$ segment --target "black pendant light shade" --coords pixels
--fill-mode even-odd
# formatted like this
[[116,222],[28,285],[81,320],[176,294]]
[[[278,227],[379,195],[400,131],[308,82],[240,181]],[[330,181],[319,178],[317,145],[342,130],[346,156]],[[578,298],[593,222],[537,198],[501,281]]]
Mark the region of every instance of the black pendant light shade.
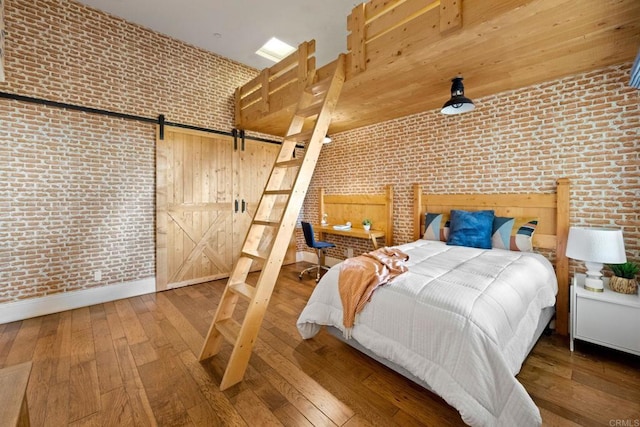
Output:
[[441,112],[448,115],[459,114],[471,111],[475,108],[473,101],[464,96],[464,88],[462,83],[463,77],[456,77],[452,79],[451,94],[451,98],[442,106]]

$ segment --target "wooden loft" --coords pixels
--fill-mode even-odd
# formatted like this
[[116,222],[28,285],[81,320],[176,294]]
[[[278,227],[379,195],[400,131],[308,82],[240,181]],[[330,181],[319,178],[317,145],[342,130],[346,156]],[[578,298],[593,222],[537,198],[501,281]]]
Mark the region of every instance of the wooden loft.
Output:
[[[640,48],[640,0],[372,0],[354,8],[347,20],[347,28],[350,32],[347,43],[346,79],[329,132],[334,133],[441,107],[450,95],[451,79],[457,75],[464,76],[465,94],[474,99],[632,60]],[[302,43],[297,52],[270,68],[236,91],[236,127],[282,136],[286,130],[305,80],[315,72],[315,41]],[[322,77],[331,67],[332,63],[318,69],[317,73]]]

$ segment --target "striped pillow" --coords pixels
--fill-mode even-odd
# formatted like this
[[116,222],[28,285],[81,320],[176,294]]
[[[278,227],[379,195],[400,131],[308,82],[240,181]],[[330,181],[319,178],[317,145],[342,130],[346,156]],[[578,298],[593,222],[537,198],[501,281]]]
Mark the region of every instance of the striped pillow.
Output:
[[449,214],[445,214],[425,213],[425,232],[422,239],[429,240],[441,241],[446,242],[449,236],[450,216]]
[[495,216],[493,224],[492,243],[493,248],[505,249],[515,251],[529,252],[533,250],[533,235],[538,224],[538,218],[499,217]]

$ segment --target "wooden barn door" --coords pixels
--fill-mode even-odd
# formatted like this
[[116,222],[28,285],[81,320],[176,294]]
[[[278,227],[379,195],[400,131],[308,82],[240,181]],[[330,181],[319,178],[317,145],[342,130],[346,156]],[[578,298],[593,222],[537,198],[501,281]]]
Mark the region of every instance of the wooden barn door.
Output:
[[[237,190],[236,197],[240,202],[240,210],[234,217],[234,263],[239,256],[247,232],[250,226],[272,168],[281,146],[277,144],[246,140],[237,152],[236,174],[237,178]],[[296,263],[296,242],[294,232],[283,264]],[[283,197],[281,203],[276,202],[273,213],[273,217],[278,217],[285,206]],[[285,179],[285,183],[292,183],[295,178],[295,170],[289,170]],[[261,269],[261,262],[254,261],[251,270],[255,271]],[[270,241],[269,236],[263,241],[263,247]],[[271,238],[275,237],[275,228],[271,232]],[[259,250],[266,249],[260,246]],[[269,230],[264,232],[269,235]]]
[[235,185],[233,165],[234,157],[233,137],[169,127],[165,127],[164,141],[157,138],[157,171],[156,264],[156,289],[161,290],[214,280],[228,276],[233,266],[234,240],[233,226]]
[[[276,157],[280,149],[279,145],[249,140],[245,140],[244,147],[240,147],[237,153],[238,162],[236,167],[238,182],[236,197],[240,200],[240,213],[234,217],[234,258],[239,256],[246,235],[258,205]],[[261,269],[261,262],[254,261],[252,271]]]

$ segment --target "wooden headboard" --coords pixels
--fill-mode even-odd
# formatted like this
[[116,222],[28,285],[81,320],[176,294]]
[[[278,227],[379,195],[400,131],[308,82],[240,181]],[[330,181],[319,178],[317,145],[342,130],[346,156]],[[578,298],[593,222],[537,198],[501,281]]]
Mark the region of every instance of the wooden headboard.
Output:
[[366,218],[370,219],[372,223],[372,230],[380,230],[385,232],[385,243],[388,247],[393,244],[393,186],[387,185],[383,194],[365,194],[331,195],[325,194],[324,189],[320,189],[319,223],[322,219],[323,212],[327,214],[327,219],[330,224],[344,224],[347,222],[352,222],[354,228],[362,228],[362,220]]
[[555,250],[555,266],[558,283],[558,293],[556,305],[556,332],[562,335],[568,335],[569,286],[568,260],[565,254],[569,225],[569,179],[562,178],[557,181],[556,193],[500,194],[431,194],[423,193],[420,184],[414,184],[414,229],[413,234],[414,240],[419,239],[424,232],[425,213],[449,213],[451,209],[475,210],[492,209],[499,216],[536,217],[540,220],[533,239],[534,248]]

